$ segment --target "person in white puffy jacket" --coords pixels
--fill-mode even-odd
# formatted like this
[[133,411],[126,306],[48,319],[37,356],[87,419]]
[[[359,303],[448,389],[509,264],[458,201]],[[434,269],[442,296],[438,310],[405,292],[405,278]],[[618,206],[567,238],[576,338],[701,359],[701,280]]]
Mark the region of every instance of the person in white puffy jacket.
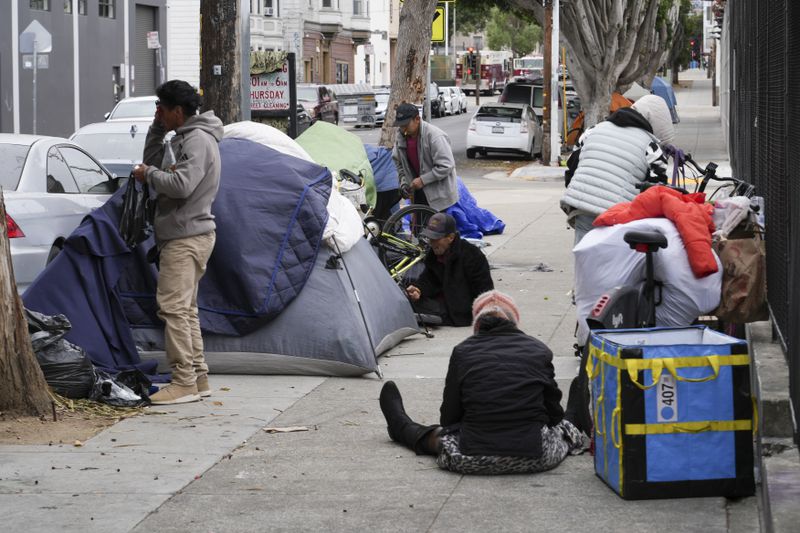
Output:
[[[567,189],[560,201],[561,208],[567,213],[569,223],[575,230],[575,245],[590,231],[595,217],[615,204],[632,200],[639,192],[636,188],[637,183],[666,174],[667,159],[661,149],[662,140],[657,137],[647,115],[658,125],[659,132],[669,143],[675,137],[671,122],[662,123],[658,103],[644,96],[641,100],[648,99],[641,106],[642,111],[632,108],[621,108],[583,134],[576,147],[576,151],[568,162]],[[662,100],[667,119],[670,113]]]

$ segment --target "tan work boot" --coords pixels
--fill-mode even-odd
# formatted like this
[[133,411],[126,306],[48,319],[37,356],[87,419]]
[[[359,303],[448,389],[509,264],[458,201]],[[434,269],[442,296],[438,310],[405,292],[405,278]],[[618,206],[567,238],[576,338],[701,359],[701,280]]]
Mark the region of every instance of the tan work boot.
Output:
[[207,397],[211,396],[211,390],[209,384],[208,375],[201,375],[203,376],[198,376],[196,380],[196,384],[198,392],[201,397]]
[[150,402],[154,405],[164,405],[188,403],[201,400],[196,385],[188,386],[184,386],[172,383],[160,389],[157,393],[150,396]]

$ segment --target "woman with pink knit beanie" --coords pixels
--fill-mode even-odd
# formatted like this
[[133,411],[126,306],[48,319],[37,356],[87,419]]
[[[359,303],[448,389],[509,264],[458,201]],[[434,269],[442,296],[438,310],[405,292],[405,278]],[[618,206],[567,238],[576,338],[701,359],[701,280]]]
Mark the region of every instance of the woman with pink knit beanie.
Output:
[[511,296],[492,289],[474,299],[472,310],[474,334],[453,348],[444,388],[439,425],[425,426],[414,422],[405,412],[401,395],[394,382],[389,381],[383,386],[380,396],[380,406],[387,421],[389,437],[420,454],[434,455],[440,468],[466,474],[510,474],[539,472],[555,468],[567,455],[581,453],[587,446],[588,440],[578,416],[568,407],[566,415],[560,404],[562,395],[555,381],[552,353],[543,343],[518,329],[520,313]]

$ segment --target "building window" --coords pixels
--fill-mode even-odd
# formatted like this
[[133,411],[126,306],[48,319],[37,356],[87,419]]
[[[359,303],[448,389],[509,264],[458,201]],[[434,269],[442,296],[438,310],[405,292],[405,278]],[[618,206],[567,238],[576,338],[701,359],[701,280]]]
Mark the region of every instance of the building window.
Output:
[[361,15],[365,15],[364,14],[362,10],[362,0],[353,0],[353,14],[357,16]]
[[322,0],[322,7],[325,8],[331,8],[332,6],[332,0]]
[[266,16],[277,16],[277,5],[276,7],[277,2],[274,0],[263,0],[263,14]]
[[336,84],[345,84],[349,83],[349,64],[337,62],[336,65]]
[[99,0],[98,3],[99,13],[99,17],[108,18],[115,18],[115,0]]
[[50,0],[30,0],[30,8],[35,10],[50,11]]
[[81,15],[85,16],[87,13],[87,0],[78,0],[78,14]]

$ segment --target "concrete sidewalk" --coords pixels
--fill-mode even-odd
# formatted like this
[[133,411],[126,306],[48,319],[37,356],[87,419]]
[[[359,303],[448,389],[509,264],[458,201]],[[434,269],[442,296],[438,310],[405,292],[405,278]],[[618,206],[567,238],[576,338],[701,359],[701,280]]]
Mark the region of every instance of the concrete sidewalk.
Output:
[[[569,457],[555,470],[538,475],[494,477],[462,476],[437,469],[433,458],[417,456],[389,440],[377,400],[382,382],[373,375],[353,379],[280,376],[216,376],[211,376],[213,396],[199,403],[149,409],[153,414],[125,420],[88,441],[85,446],[0,446],[0,523],[6,531],[145,532],[352,531],[655,531],[751,532],[760,530],[756,497],[731,502],[721,498],[627,502],[618,497],[594,475],[592,456]],[[565,393],[578,365],[572,353],[575,318],[569,294],[573,281],[571,246],[573,237],[558,206],[564,183],[543,181],[472,179],[466,183],[482,207],[492,210],[508,224],[504,235],[490,237],[489,257],[497,287],[513,295],[521,310],[521,328],[549,344],[555,355],[556,378]],[[469,335],[469,328],[439,328],[432,339],[413,336],[380,359],[384,376],[397,382],[410,415],[422,423],[436,423],[451,347]],[[714,120],[682,112],[678,139],[697,143],[695,152],[719,150],[704,144]],[[267,434],[262,427],[305,426],[309,431]],[[701,91],[702,82],[686,90]]]

